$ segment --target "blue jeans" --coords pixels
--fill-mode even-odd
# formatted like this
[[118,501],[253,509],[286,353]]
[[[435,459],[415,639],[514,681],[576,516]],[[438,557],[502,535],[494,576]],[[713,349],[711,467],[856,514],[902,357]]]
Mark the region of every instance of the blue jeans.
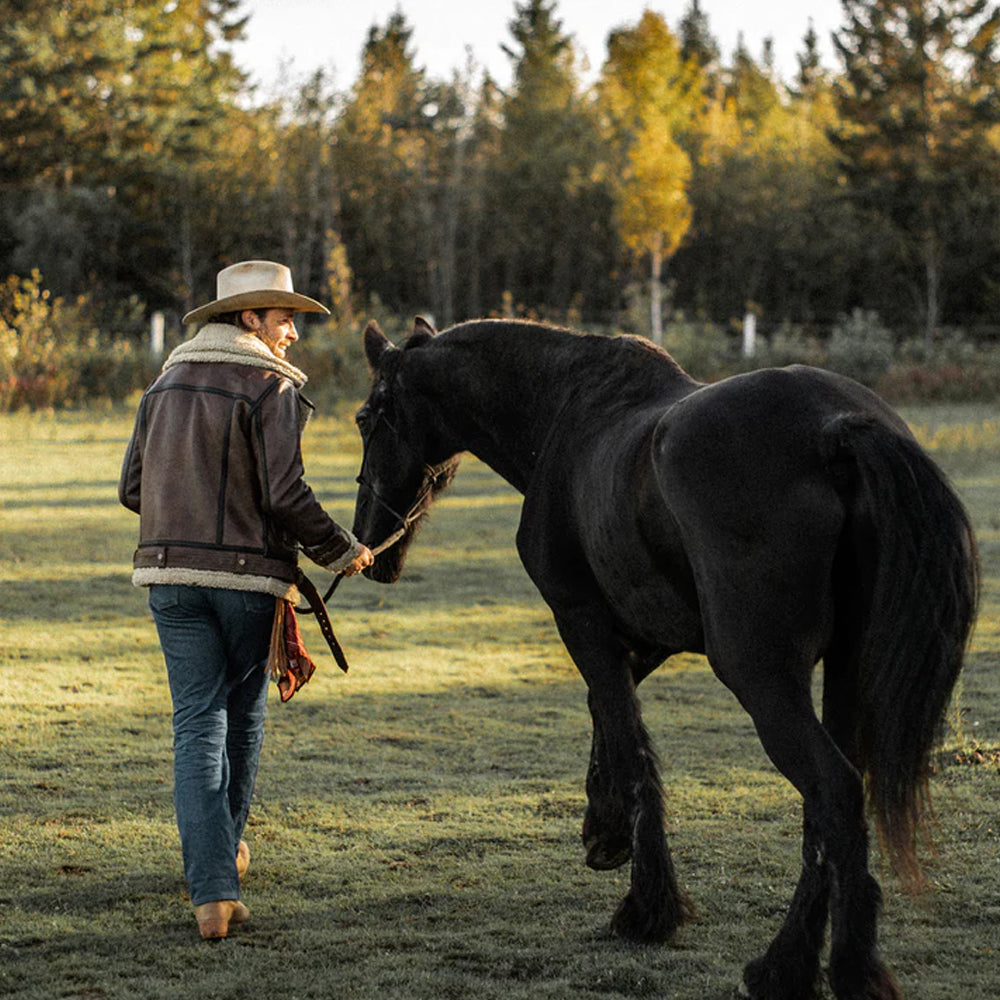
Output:
[[150,588],[149,602],[165,659],[173,706],[174,756],[174,800],[185,872],[193,905],[240,897],[235,857],[249,811],[263,738],[268,681],[267,662],[276,598],[265,594],[189,586],[155,585]]

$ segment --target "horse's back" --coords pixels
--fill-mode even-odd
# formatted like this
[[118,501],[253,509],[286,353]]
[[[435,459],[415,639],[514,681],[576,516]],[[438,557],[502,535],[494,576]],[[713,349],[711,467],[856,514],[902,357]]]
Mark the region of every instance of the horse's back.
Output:
[[854,381],[819,369],[794,366],[781,369],[764,369],[700,388],[667,408],[658,421],[652,444],[652,456],[664,494],[696,504],[703,517],[714,516],[733,529],[743,525],[747,530],[795,510],[796,500],[804,504],[810,494],[815,502],[822,493],[828,502],[834,494],[826,436],[831,423],[846,415],[860,416],[884,425],[888,433],[910,436],[905,424],[878,396]]

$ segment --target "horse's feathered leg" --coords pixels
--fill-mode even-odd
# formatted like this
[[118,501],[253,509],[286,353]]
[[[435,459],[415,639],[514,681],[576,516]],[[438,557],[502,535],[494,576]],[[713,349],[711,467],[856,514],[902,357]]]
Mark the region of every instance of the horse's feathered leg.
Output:
[[[754,671],[740,670],[737,679],[724,668],[715,668],[751,715],[764,749],[777,768],[803,796],[805,824],[802,877],[783,925],[764,956],[745,968],[745,987],[753,1000],[798,1000],[811,995],[817,980],[828,896],[833,902],[834,966],[844,968],[839,948],[848,948],[853,958],[850,981],[832,981],[837,1000],[897,1000],[899,993],[876,951],[876,927],[881,898],[880,889],[868,869],[868,839],[861,777],[817,718],[812,707],[805,664],[794,680],[786,667],[795,658],[787,649],[788,658],[769,661],[762,655]],[[783,673],[787,682],[779,690],[775,682]]]
[[593,815],[609,816],[621,807],[627,816],[632,856],[631,888],[612,919],[612,927],[621,937],[638,942],[667,941],[691,911],[679,890],[664,831],[662,790],[657,759],[642,718],[628,661],[611,627],[601,628],[601,611],[593,609],[569,614],[556,612],[556,619],[562,638],[587,684],[597,738],[600,779],[598,801],[614,804]]
[[629,806],[624,796],[625,789],[609,788],[607,776],[610,770],[606,740],[601,728],[600,713],[595,711],[592,698],[587,696],[593,722],[593,740],[586,782],[588,804],[581,834],[586,854],[586,864],[593,869],[600,871],[616,869],[628,862],[632,855],[632,834],[629,819]]
[[821,828],[806,805],[803,826],[802,865],[801,875],[783,925],[764,956],[748,963],[744,971],[744,989],[749,996],[755,998],[810,996],[819,978],[819,957],[827,925],[830,888],[829,870],[824,853]]
[[[812,799],[804,799],[802,873],[784,924],[765,956],[749,963],[744,972],[745,985],[752,996],[769,996],[768,980],[779,976],[787,955],[809,956],[810,968],[799,962],[800,979],[810,982],[817,976],[819,956],[829,915],[831,880],[821,816],[812,815]],[[841,656],[839,645],[835,640],[824,657],[824,691],[823,724],[839,749],[856,769],[857,763],[854,751],[854,728],[852,723],[853,697],[844,698],[853,689],[842,674],[851,667],[850,661]]]
[[[844,877],[855,883],[868,877],[865,857],[858,852],[858,846],[865,843],[861,781],[814,715],[806,690],[777,692],[772,688],[765,698],[757,695],[758,684],[739,684],[733,689],[753,719],[763,746],[774,764],[802,795],[804,815],[803,864],[801,876],[783,925],[764,956],[746,965],[743,984],[753,1000],[795,1000],[813,995],[819,973],[819,953],[822,946],[831,884],[842,890]],[[856,913],[856,927],[874,927],[877,909],[865,914]]]
[[[632,856],[632,833],[628,806],[625,800],[610,793],[605,786],[605,776],[609,771],[606,742],[600,726],[600,715],[594,711],[593,699],[587,698],[594,722],[592,747],[586,782],[588,801],[582,832],[582,839],[587,852],[586,864],[595,870],[613,870],[627,863]],[[670,655],[669,650],[658,650],[643,656],[633,653],[628,656],[629,669],[636,686]]]

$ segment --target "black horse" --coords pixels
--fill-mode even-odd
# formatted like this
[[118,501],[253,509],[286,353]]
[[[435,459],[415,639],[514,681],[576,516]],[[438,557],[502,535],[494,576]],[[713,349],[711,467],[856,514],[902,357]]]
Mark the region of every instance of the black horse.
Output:
[[[640,714],[635,688],[658,664],[679,651],[701,652],[749,714],[769,758],[802,795],[804,804],[803,870],[784,924],[765,954],[744,968],[744,991],[758,1000],[798,1000],[813,994],[828,915],[832,925],[829,980],[838,999],[887,1000],[900,992],[877,954],[876,928],[881,892],[869,870],[865,793],[884,843],[900,870],[916,874],[915,838],[926,794],[929,757],[959,671],[976,608],[979,567],[970,522],[950,486],[895,413],[874,394],[851,380],[808,367],[762,370],[707,386],[694,381],[665,353],[640,338],[587,336],[545,325],[497,320],[466,322],[439,334],[420,318],[402,350],[393,346],[373,322],[364,333],[373,389],[356,417],[365,448],[353,531],[370,546],[405,527],[401,543],[379,555],[367,575],[385,584],[397,580],[418,520],[454,474],[463,451],[477,455],[525,496],[516,543],[525,568],[553,612],[561,637],[587,684],[593,731],[583,835],[588,866],[608,870],[632,860],[631,888],[612,920],[617,934],[640,943],[666,940],[690,912],[677,884],[664,832],[662,789],[654,750]],[[812,707],[811,674],[823,660],[822,723]]]

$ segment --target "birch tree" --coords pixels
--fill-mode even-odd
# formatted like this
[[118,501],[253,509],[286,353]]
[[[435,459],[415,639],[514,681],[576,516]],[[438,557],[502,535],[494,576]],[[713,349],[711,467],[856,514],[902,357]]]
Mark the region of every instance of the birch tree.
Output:
[[701,71],[696,62],[683,60],[679,40],[671,33],[661,15],[646,10],[636,26],[612,33],[598,88],[600,105],[614,155],[612,170],[621,240],[636,253],[649,259],[651,340],[662,344],[662,312],[663,271],[691,227],[692,213],[688,192],[692,170],[691,160],[682,143],[702,105]]

